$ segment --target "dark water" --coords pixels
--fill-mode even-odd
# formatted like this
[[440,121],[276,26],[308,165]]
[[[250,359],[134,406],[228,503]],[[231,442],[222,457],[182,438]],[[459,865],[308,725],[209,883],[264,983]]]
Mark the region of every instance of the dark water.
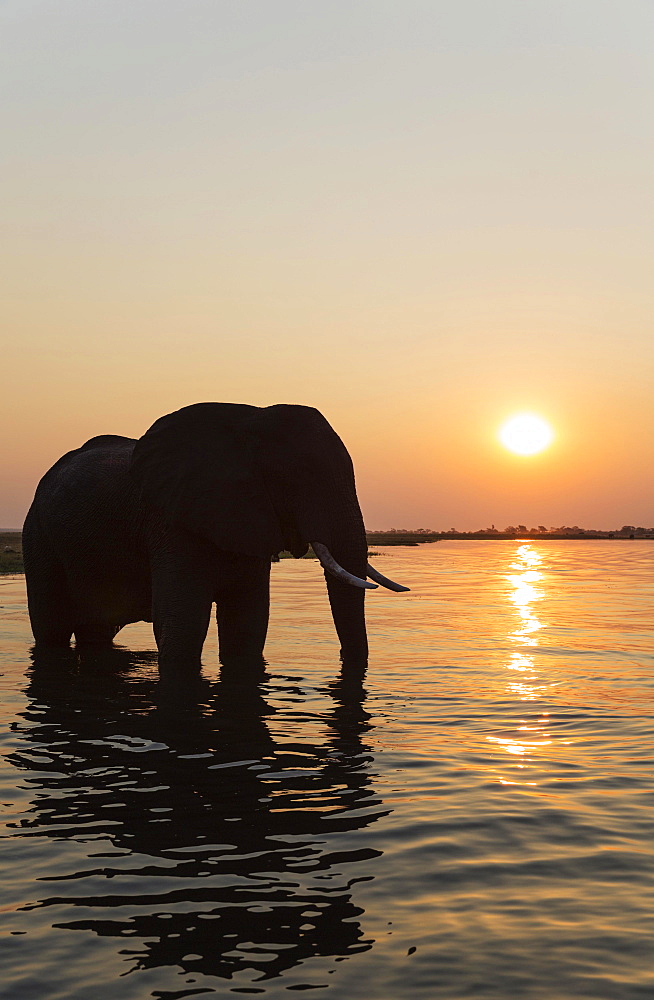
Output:
[[119,635],[124,646],[105,658],[31,658],[23,579],[0,579],[3,739],[2,939],[3,995],[13,1000],[261,995],[273,999],[298,990],[341,998],[597,998],[623,1000],[654,997],[654,824],[652,816],[654,542],[550,542],[459,542],[385,551],[374,560],[381,570],[413,587],[408,596],[376,591],[367,603],[372,659],[364,684],[339,684],[336,645],[318,565],[286,561],[274,566],[274,610],[265,676],[219,676],[214,639],[207,642],[203,682],[187,694],[159,689],[150,627],[133,625]]

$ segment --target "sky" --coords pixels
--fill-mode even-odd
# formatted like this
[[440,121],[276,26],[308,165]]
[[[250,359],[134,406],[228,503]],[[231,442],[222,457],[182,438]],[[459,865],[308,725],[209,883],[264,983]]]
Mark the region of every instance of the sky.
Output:
[[[20,527],[41,474],[62,454],[101,432],[138,437],[161,415],[193,402],[303,403],[320,409],[351,450],[366,526],[473,530],[493,524],[602,527],[654,525],[654,280],[654,2],[644,0],[187,0],[0,0],[1,257],[3,477],[0,492],[0,527]],[[556,431],[553,444],[539,455],[519,457],[504,450],[496,437],[503,420],[524,409],[542,415]]]

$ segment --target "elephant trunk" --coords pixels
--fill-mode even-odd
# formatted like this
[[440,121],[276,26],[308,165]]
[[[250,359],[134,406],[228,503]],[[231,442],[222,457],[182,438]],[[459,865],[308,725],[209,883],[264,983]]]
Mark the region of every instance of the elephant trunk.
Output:
[[365,590],[351,587],[327,574],[327,587],[333,620],[341,645],[340,654],[344,669],[353,669],[366,667],[368,655],[368,647],[365,622],[364,608]]
[[[325,575],[332,616],[341,646],[341,657],[344,669],[364,668],[367,662],[368,650],[364,610],[365,590],[333,575],[326,571]],[[355,494],[340,504],[330,535],[328,546],[330,554],[341,567],[353,576],[365,581],[367,570],[367,544],[363,520]]]

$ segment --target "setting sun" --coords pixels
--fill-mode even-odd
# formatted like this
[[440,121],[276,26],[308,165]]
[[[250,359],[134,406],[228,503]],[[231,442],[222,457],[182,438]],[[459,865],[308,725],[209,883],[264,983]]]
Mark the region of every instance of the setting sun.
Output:
[[546,421],[536,415],[528,413],[522,413],[514,416],[504,423],[499,432],[499,438],[504,447],[516,454],[526,456],[536,454],[551,444],[554,436],[552,429]]

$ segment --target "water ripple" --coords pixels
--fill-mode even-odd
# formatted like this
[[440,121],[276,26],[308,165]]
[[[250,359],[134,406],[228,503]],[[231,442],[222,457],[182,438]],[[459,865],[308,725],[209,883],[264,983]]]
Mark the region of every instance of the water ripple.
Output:
[[335,640],[316,564],[283,562],[273,567],[273,613],[266,671],[237,678],[217,672],[215,636],[206,643],[204,677],[180,698],[160,689],[150,627],[132,625],[119,636],[125,645],[104,656],[79,658],[76,653],[31,659],[23,580],[2,579],[3,766],[0,787],[4,811],[2,947],[8,996],[60,1000],[260,994],[271,998],[318,988],[337,998],[441,1000],[484,998],[639,1000],[653,996],[654,854],[651,833],[654,586],[650,542],[459,542],[384,551],[375,560],[389,576],[404,579],[413,591],[401,596],[375,592],[367,604],[373,658],[365,681],[339,682]]

